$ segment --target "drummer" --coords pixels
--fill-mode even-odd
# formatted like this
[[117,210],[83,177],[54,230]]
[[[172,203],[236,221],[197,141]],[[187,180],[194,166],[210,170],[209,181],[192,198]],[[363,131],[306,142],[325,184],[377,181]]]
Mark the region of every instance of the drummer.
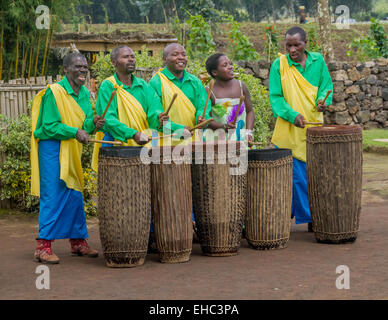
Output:
[[40,262],[54,264],[59,263],[59,258],[52,252],[51,243],[56,239],[70,238],[71,253],[82,256],[97,257],[99,252],[90,248],[87,242],[88,234],[84,209],[83,194],[83,175],[81,163],[82,144],[87,144],[89,140],[89,134],[104,126],[104,120],[97,116],[93,117],[93,112],[89,97],[89,91],[84,86],[88,69],[87,59],[77,51],[65,57],[63,63],[65,74],[64,79],[42,91],[34,98],[32,110],[31,165],[31,193],[40,197],[39,222],[39,232],[35,254],[35,259]]
[[[229,58],[223,53],[216,53],[209,57],[206,62],[206,68],[209,75],[215,80],[210,98],[212,106],[211,109],[211,117],[215,119],[212,127],[214,130],[218,129],[231,130],[235,129],[232,135],[228,136],[228,140],[246,141],[251,142],[253,141],[254,112],[252,106],[249,90],[243,81],[234,79],[234,69],[233,64]],[[235,118],[241,96],[246,97],[241,106],[236,120],[236,124],[232,123]],[[207,129],[206,133],[210,132]]]
[[308,223],[308,230],[312,231],[310,208],[308,201],[306,171],[306,127],[305,122],[323,122],[323,112],[332,102],[332,94],[329,95],[325,103],[323,103],[324,98],[329,90],[333,90],[332,80],[324,60],[320,53],[306,51],[306,32],[299,27],[293,27],[286,32],[285,39],[287,55],[282,55],[274,61],[271,67],[269,79],[269,97],[274,115],[277,120],[271,142],[277,147],[291,149],[293,154],[293,194],[291,215],[297,224]]
[[163,60],[165,67],[155,74],[149,83],[155,90],[165,111],[169,105],[173,95],[177,92],[178,96],[170,110],[169,115],[172,122],[171,131],[179,133],[180,136],[188,136],[192,135],[190,129],[209,118],[210,108],[206,108],[206,115],[202,117],[207,97],[207,93],[199,79],[185,70],[187,65],[188,60],[184,46],[177,43],[173,43],[166,46],[163,52]]
[[[169,118],[164,111],[161,103],[153,88],[148,85],[144,80],[133,75],[136,65],[136,59],[133,50],[127,46],[123,45],[112,50],[111,55],[111,61],[114,66],[116,71],[114,75],[104,80],[99,89],[96,107],[97,114],[102,116],[113,91],[118,90],[107,110],[105,118],[106,122],[103,128],[103,133],[97,133],[97,138],[108,141],[119,140],[130,146],[140,146],[148,143],[152,134],[152,129],[158,130],[159,125],[165,122],[171,125]],[[92,165],[93,169],[97,171],[99,145],[95,145]],[[102,145],[103,148],[108,145]],[[159,130],[163,130],[162,126]]]

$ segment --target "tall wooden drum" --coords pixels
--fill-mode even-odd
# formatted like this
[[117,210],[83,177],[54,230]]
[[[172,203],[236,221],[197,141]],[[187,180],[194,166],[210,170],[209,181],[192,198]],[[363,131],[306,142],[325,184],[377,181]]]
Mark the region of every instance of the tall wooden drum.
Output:
[[247,213],[245,221],[246,238],[250,246],[255,249],[261,250],[283,248],[287,247],[290,235],[291,219],[292,191],[292,152],[288,149],[266,149],[264,150],[249,150],[248,155],[248,190]]
[[140,159],[140,152],[143,147],[111,147],[100,149],[98,168],[98,210],[100,237],[107,267],[135,267],[144,264],[148,245],[150,226],[151,194],[150,177],[150,166],[142,163]]
[[[191,155],[189,151],[186,156],[180,147],[155,147],[151,150],[153,157],[153,164],[151,165],[152,209],[155,239],[161,263],[179,263],[189,261],[192,249],[193,233],[192,210],[192,198],[191,167],[190,163]],[[182,151],[176,154],[172,151],[176,150]],[[155,164],[156,157],[160,164]]]
[[331,125],[321,127],[307,128],[307,174],[309,201],[313,228],[316,240],[325,243],[337,243],[352,242],[356,240],[359,229],[359,223],[361,207],[362,183],[362,128],[357,126]]
[[[240,143],[233,141],[229,142],[218,142],[194,143],[192,171],[193,195],[193,205],[198,237],[204,255],[213,256],[229,256],[236,255],[240,246],[241,241],[243,221],[246,209],[246,171],[242,170],[241,174],[231,175],[231,172],[237,171],[241,164],[233,164],[234,161],[242,158],[239,151]],[[229,150],[237,150],[228,154]]]

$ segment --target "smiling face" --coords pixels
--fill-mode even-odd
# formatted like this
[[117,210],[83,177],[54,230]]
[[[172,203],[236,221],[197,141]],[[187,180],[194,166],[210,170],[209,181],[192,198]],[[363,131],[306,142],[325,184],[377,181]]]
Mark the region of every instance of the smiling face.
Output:
[[81,56],[77,56],[72,59],[70,64],[66,67],[64,67],[64,71],[68,80],[70,83],[75,85],[78,87],[85,84],[88,71],[88,66],[86,58]]
[[301,35],[297,33],[293,35],[287,34],[286,37],[286,50],[290,57],[294,62],[299,62],[303,60],[306,46],[306,41],[303,41]]
[[112,62],[115,67],[117,72],[123,74],[130,74],[134,72],[136,67],[136,58],[134,53],[132,49],[128,47],[124,47],[119,49],[117,53],[117,58],[114,60]]
[[184,47],[178,44],[174,44],[167,47],[166,47],[163,60],[168,70],[174,74],[182,74],[185,69],[188,61]]
[[234,78],[234,69],[232,61],[226,56],[221,56],[218,61],[218,65],[216,70],[212,71],[213,76],[217,79],[222,80],[230,80]]

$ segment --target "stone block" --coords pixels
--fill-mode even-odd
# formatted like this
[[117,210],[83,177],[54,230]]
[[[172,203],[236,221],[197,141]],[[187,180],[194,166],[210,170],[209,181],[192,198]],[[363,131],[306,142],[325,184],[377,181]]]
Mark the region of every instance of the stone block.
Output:
[[383,99],[379,97],[373,97],[371,100],[371,105],[370,110],[373,111],[378,110],[383,108]]
[[339,71],[334,71],[332,74],[332,78],[336,81],[341,81],[348,80],[348,75],[346,71],[344,70],[337,70]]
[[347,87],[345,91],[346,94],[356,94],[360,92],[360,87],[355,85],[354,85]]
[[343,125],[349,124],[352,122],[352,118],[349,114],[348,111],[344,111],[342,112],[336,112],[334,116],[334,120],[336,124]]
[[357,120],[358,118],[359,123],[365,123],[369,121],[371,115],[369,110],[361,110],[363,111],[358,111],[356,114]]
[[352,68],[354,69],[351,69],[347,71],[349,79],[353,81],[357,81],[360,80],[361,76],[359,72],[355,69],[357,68]]
[[372,85],[376,84],[377,80],[377,77],[375,75],[371,75],[366,79],[366,83]]

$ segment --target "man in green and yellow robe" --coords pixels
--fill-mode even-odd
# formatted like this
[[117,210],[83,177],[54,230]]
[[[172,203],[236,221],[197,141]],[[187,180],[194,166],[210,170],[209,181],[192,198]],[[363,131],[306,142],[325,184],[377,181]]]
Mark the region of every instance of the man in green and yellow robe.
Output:
[[323,122],[323,110],[332,103],[332,94],[329,95],[325,103],[323,103],[324,98],[329,90],[334,90],[331,78],[324,60],[320,53],[306,51],[306,33],[301,27],[294,27],[286,32],[286,45],[287,55],[282,55],[274,61],[271,67],[269,81],[269,98],[276,121],[272,142],[276,147],[291,149],[293,154],[293,185],[292,216],[295,216],[296,224],[308,223],[311,229],[311,216],[308,201],[306,171],[306,127],[305,122]]
[[[116,70],[115,74],[103,81],[99,89],[96,107],[97,114],[102,116],[113,91],[117,92],[107,110],[105,117],[106,123],[101,132],[97,133],[97,138],[109,141],[118,140],[129,146],[138,146],[148,144],[153,133],[152,131],[163,130],[160,126],[165,120],[166,126],[171,126],[171,122],[168,121],[168,117],[164,112],[162,105],[153,88],[148,85],[143,79],[138,78],[133,75],[136,65],[136,59],[133,50],[127,46],[119,46],[112,51],[111,56],[111,60]],[[97,171],[99,145],[95,145],[92,167]],[[103,148],[108,145],[102,145]]]
[[32,109],[31,162],[31,193],[40,197],[39,224],[39,235],[37,239],[37,247],[35,251],[35,257],[39,262],[50,263],[58,263],[60,259],[51,251],[51,242],[56,239],[70,238],[72,254],[97,257],[97,251],[91,249],[86,241],[88,236],[82,191],[84,187],[82,165],[81,167],[82,144],[89,143],[89,134],[103,126],[105,122],[98,117],[94,117],[89,98],[89,91],[84,86],[88,69],[87,61],[81,53],[72,53],[65,57],[63,64],[66,77],[58,83],[50,85],[35,96]]
[[170,127],[166,126],[165,133],[168,134],[170,130],[184,136],[190,136],[189,129],[210,118],[211,105],[207,107],[204,117],[202,117],[207,97],[206,91],[199,79],[185,70],[188,62],[185,49],[182,45],[175,43],[169,45],[164,49],[163,56],[165,67],[157,73],[154,76],[149,82],[150,86],[154,88],[165,111],[168,107],[174,94],[177,93],[178,95],[168,115],[172,123]]

